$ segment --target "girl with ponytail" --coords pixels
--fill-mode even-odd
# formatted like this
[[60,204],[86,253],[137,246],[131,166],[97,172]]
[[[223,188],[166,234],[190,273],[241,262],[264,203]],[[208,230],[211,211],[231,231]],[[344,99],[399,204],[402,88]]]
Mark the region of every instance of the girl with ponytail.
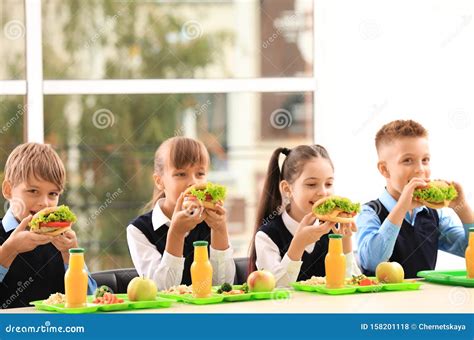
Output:
[[[335,224],[331,222],[319,223],[312,213],[312,206],[318,199],[333,194],[334,168],[331,160],[325,148],[319,145],[301,145],[292,149],[284,148],[278,148],[274,151],[270,160],[264,185],[257,212],[254,235],[250,250],[249,272],[263,269],[271,271],[274,275],[278,286],[287,286],[292,282],[309,279],[313,276],[325,276],[324,260],[328,250],[329,239],[328,235]],[[346,256],[346,276],[359,275],[360,271],[356,264],[352,251],[351,230],[350,225],[343,225],[337,229],[343,236],[343,250]],[[280,169],[279,160],[281,155],[285,157]]]

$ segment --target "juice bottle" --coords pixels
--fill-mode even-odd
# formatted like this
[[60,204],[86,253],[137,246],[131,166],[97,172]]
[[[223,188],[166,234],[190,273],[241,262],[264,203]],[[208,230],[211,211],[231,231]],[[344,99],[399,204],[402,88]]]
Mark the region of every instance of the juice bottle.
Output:
[[466,266],[467,276],[469,278],[474,279],[474,227],[470,228],[469,229],[469,243],[465,253]]
[[78,308],[86,306],[87,293],[88,277],[85,267],[84,254],[84,249],[80,248],[71,248],[69,251],[70,257],[69,262],[69,266],[65,274],[65,289],[66,301],[65,308]]
[[213,269],[211,264],[208,258],[208,241],[197,241],[193,243],[194,249],[194,261],[191,266],[191,274],[193,294],[196,297],[200,298],[207,297],[211,296],[212,288],[212,279]]
[[345,284],[345,278],[346,262],[345,257],[343,253],[342,240],[342,235],[336,234],[329,234],[329,249],[325,259],[326,283],[326,287],[331,289],[336,288],[343,288]]

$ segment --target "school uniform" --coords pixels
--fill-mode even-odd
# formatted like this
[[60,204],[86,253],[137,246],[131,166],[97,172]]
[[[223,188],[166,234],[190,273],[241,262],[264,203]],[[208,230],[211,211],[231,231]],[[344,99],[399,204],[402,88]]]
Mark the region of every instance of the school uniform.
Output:
[[[287,286],[292,282],[309,279],[313,276],[325,276],[325,266],[324,261],[328,251],[329,240],[328,234],[324,235],[316,242],[307,246],[300,261],[293,261],[288,257],[287,252],[299,225],[285,210],[284,212],[260,227],[255,236],[256,260],[256,265],[258,269],[265,269],[270,271],[274,274],[277,285],[282,287]],[[356,263],[352,252],[345,254],[346,260],[346,277],[351,277],[351,275],[359,275],[360,271]]]
[[[64,276],[68,266],[64,264],[61,254],[51,242],[37,247],[31,251],[18,254],[8,269],[0,265],[0,308],[4,309],[8,308],[25,307],[29,306],[29,302],[48,298],[50,294],[59,292],[64,293]],[[0,220],[0,245],[3,245],[19,224],[19,223],[9,209],[2,220]],[[97,286],[95,281],[89,275],[88,288],[88,294],[92,294],[95,290]]]
[[400,263],[404,269],[406,278],[415,278],[418,271],[435,269],[436,265],[438,250],[442,250],[463,257],[467,244],[469,229],[473,224],[462,224],[458,218],[451,216],[446,209],[432,209],[425,206],[415,208],[411,216],[408,211],[400,227],[386,218],[398,202],[385,189],[380,197],[363,205],[361,212],[357,218],[358,231],[358,248],[362,271],[367,275],[374,275],[376,267],[380,262],[393,261]]
[[211,247],[211,229],[204,221],[199,224],[187,234],[184,240],[183,257],[177,257],[170,254],[165,250],[171,220],[161,210],[160,204],[165,199],[160,199],[155,205],[153,210],[133,220],[127,227],[127,240],[133,263],[139,275],[144,275],[154,280],[160,290],[166,289],[180,284],[191,285],[190,267],[194,259],[194,249],[193,242],[203,240],[208,242],[209,259],[213,268],[213,285],[219,285],[225,282],[234,283],[235,265],[233,258],[233,250],[231,246],[225,250],[216,250]]

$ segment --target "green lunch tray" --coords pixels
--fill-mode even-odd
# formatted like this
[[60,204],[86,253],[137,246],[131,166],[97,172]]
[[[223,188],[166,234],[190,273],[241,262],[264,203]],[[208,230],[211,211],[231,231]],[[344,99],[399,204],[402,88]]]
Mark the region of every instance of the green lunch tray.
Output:
[[217,294],[223,297],[223,301],[226,302],[233,302],[244,301],[248,301],[252,299],[252,293],[246,293],[242,294],[231,295],[221,294]]
[[76,308],[65,308],[64,304],[47,305],[43,303],[43,300],[36,301],[30,302],[30,305],[34,305],[36,309],[44,311],[53,312],[65,313],[70,314],[81,314],[97,312],[99,307],[99,306],[94,304],[88,303],[86,307]]
[[183,302],[183,299],[188,296],[190,296],[193,294],[173,294],[161,292],[158,292],[157,296],[163,298],[170,299],[179,302]]
[[195,297],[191,294],[185,294],[182,299],[182,302],[194,304],[201,305],[213,304],[221,302],[224,300],[223,296],[219,294],[212,294],[212,296],[204,298],[199,298]]
[[[248,301],[252,299],[252,293],[245,293],[243,294],[230,295],[222,294],[217,294],[219,295],[223,296],[223,301],[228,302]],[[240,290],[242,287],[242,285],[233,285],[232,288],[234,290]],[[216,295],[219,288],[219,286],[215,286],[211,288]]]
[[[290,298],[290,291],[283,289],[275,289],[270,292],[251,292],[243,294],[235,295],[228,295],[222,294],[224,297],[224,301],[231,302],[237,301],[260,300],[277,300]],[[234,289],[239,289],[238,286],[234,286]]]
[[[232,295],[228,295],[222,294],[225,302],[244,301],[255,300],[267,300],[271,299],[275,300],[282,299],[286,299],[290,297],[290,291],[283,289],[275,289],[270,292],[249,292],[244,294]],[[242,289],[242,285],[234,285],[231,287],[235,290]],[[213,291],[217,291],[219,287],[213,287]]]
[[440,271],[428,270],[426,271],[421,271],[417,273],[417,276],[425,278],[426,281],[447,285],[461,286],[468,287],[474,287],[474,279],[467,278],[466,274],[467,274],[465,270],[451,271]]
[[250,293],[251,295],[251,299],[254,300],[264,300],[268,299],[277,300],[290,298],[291,294],[289,290],[281,289],[276,289],[270,292],[254,292]]
[[291,283],[291,285],[295,290],[300,291],[314,292],[319,293],[333,295],[341,295],[346,294],[374,292],[389,291],[398,291],[417,290],[421,286],[421,282],[407,280],[401,283],[384,284],[380,284],[367,286],[347,285],[343,288],[331,289],[326,287],[325,284],[309,285],[302,284],[298,282]]
[[[128,303],[128,308],[126,309],[137,309],[160,308],[167,308],[171,306],[175,301],[171,299],[160,297],[156,297],[156,299],[154,300],[142,301],[132,301],[128,300],[127,294],[116,294],[117,297],[123,299],[125,303]],[[101,310],[100,307],[99,310]]]
[[[218,294],[216,293],[219,287],[212,287],[213,293],[211,297],[205,298],[197,298],[189,294],[174,294],[158,293],[158,296],[167,298],[172,299],[176,301],[193,304],[202,305],[212,304],[224,302],[236,302],[241,301],[279,299],[285,299],[289,298],[291,294],[290,291],[282,289],[277,289],[270,292],[251,292],[243,294],[232,295]],[[233,289],[241,289],[242,285],[233,285]]]
[[123,310],[143,309],[150,308],[166,308],[171,306],[174,300],[157,297],[156,300],[144,301],[129,301],[126,294],[116,294],[117,298],[125,299],[123,303],[103,305],[99,304],[93,304],[94,296],[88,296],[88,302],[86,307],[76,308],[68,308],[64,307],[64,304],[49,305],[45,304],[43,300],[41,300],[30,302],[30,305],[34,305],[36,309],[44,311],[55,312],[70,314],[79,314],[99,312],[107,312]]

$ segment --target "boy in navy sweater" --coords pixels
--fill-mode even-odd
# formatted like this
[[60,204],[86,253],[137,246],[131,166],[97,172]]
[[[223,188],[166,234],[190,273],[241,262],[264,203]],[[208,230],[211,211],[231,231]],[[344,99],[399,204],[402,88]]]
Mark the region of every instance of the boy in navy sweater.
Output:
[[438,249],[460,256],[464,256],[470,227],[474,226],[474,214],[466,200],[461,186],[457,183],[453,183],[458,192],[458,197],[450,203],[449,207],[454,209],[462,223],[462,225],[450,216],[445,209],[431,209],[412,199],[414,190],[419,187],[426,187],[431,175],[428,136],[427,130],[420,124],[411,120],[397,120],[384,125],[378,132],[375,140],[379,160],[377,169],[386,178],[386,187],[379,198],[364,205],[357,219],[358,233],[358,247],[361,266],[365,275],[373,275],[378,264],[384,261],[392,261],[399,262],[405,270],[405,277],[415,278],[418,271],[435,269]]
[[[58,292],[64,293],[64,275],[69,263],[69,249],[78,247],[75,231],[69,230],[60,235],[54,237],[31,232],[25,229],[35,213],[47,207],[57,206],[60,195],[63,191],[66,179],[65,168],[57,153],[47,144],[27,143],[14,148],[5,165],[5,176],[2,186],[2,194],[9,202],[10,206],[4,217],[0,221],[0,309],[28,306],[31,301],[49,298],[50,294]],[[92,294],[97,285],[89,275],[88,293]]]

